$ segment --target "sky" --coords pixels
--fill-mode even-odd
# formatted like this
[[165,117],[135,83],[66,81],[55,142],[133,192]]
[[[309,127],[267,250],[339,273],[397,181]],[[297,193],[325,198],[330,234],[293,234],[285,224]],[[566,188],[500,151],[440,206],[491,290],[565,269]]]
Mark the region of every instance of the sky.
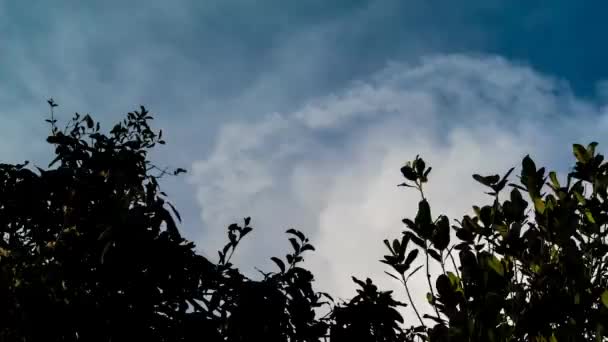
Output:
[[[283,255],[290,249],[284,231],[292,227],[304,231],[318,249],[305,260],[316,276],[318,288],[347,298],[355,291],[350,276],[371,277],[387,289],[397,288],[378,261],[384,254],[382,239],[401,236],[401,218],[415,216],[417,193],[395,186],[403,181],[398,168],[420,153],[433,168],[426,191],[435,215],[446,214],[453,220],[471,212],[471,205],[489,203],[481,188],[470,176],[474,173],[503,173],[530,153],[534,159],[563,175],[571,164],[571,143],[597,141],[603,151],[608,120],[608,23],[604,18],[608,5],[603,1],[523,1],[473,0],[458,2],[431,0],[313,0],[101,1],[97,2],[0,0],[0,157],[4,163],[30,160],[45,167],[53,150],[46,143],[48,107],[45,100],[51,96],[60,105],[57,117],[66,121],[74,112],[89,113],[107,127],[143,104],[155,114],[155,127],[162,128],[168,144],[153,153],[155,163],[189,169],[188,175],[164,180],[163,185],[183,215],[182,233],[196,242],[200,252],[213,257],[223,245],[226,225],[251,215],[255,230],[235,256],[236,263],[253,276],[255,266],[272,270],[271,256]],[[413,280],[415,290],[427,292],[421,278]]]

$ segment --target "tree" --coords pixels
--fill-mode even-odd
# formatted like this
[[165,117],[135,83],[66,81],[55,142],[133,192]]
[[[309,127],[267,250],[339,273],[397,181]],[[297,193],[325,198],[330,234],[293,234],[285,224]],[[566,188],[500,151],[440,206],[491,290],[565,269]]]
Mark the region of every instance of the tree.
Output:
[[[597,143],[591,143],[587,147],[577,144],[573,146],[576,163],[565,184],[561,183],[555,172],[546,173],[545,167],[538,168],[529,156],[523,158],[519,184],[509,183],[508,178],[514,169],[510,169],[503,177],[474,175],[474,179],[488,188],[493,203],[482,206],[474,206],[475,216],[465,216],[450,227],[449,219],[443,215],[432,218],[430,205],[424,196],[423,185],[427,182],[431,167],[427,168],[423,159],[417,157],[401,169],[406,182],[400,185],[417,189],[421,196],[417,215],[414,220],[404,219],[406,227],[401,240],[385,241],[390,253],[382,261],[393,268],[392,276],[402,281],[408,294],[406,274],[421,249],[424,254],[430,293],[426,296],[435,313],[422,319],[416,310],[421,326],[433,325],[425,335],[432,341],[608,341],[608,166],[602,155],[594,153]],[[428,271],[430,262],[440,263],[442,272],[432,284]],[[409,240],[420,248],[407,253]],[[452,230],[459,241],[450,244],[452,236]],[[452,256],[458,254],[459,266]],[[508,185],[512,189],[504,195]]]
[[177,227],[180,215],[160,189],[159,178],[186,172],[179,168],[170,172],[154,165],[146,158],[150,149],[163,144],[162,131],[154,132],[149,125],[152,117],[144,107],[130,113],[107,134],[102,133],[100,125],[89,116],[76,114],[62,131],[53,116],[56,103],[49,99],[51,134],[46,140],[55,147],[55,156],[48,169],[28,167],[28,163],[0,167],[0,341],[198,341],[202,339],[213,341],[312,341],[325,334],[327,323],[317,319],[315,311],[328,295],[312,291],[312,273],[300,267],[303,252],[314,249],[302,233],[293,229],[288,231],[294,252],[286,256],[287,262],[274,258],[281,271],[265,274],[262,280],[256,281],[246,278],[229,261],[241,239],[252,230],[248,217],[242,226],[235,224],[228,227],[228,244],[219,252],[220,260],[217,264],[196,253],[194,244],[181,236]]
[[[503,176],[472,176],[489,189],[492,204],[473,207],[475,214],[452,222],[445,215],[433,216],[423,188],[429,179],[431,169],[419,156],[401,169],[406,181],[400,185],[416,189],[421,197],[416,218],[403,220],[406,229],[399,239],[383,240],[389,251],[382,261],[390,267],[389,275],[402,283],[410,304],[394,300],[392,292],[380,290],[371,280],[352,279],[358,288],[353,299],[337,302],[328,294],[314,290],[314,275],[303,266],[304,256],[315,248],[299,229],[286,230],[292,251],[283,258],[271,257],[277,268],[254,279],[244,276],[231,260],[240,243],[253,230],[250,217],[227,228],[227,242],[215,262],[196,253],[194,244],[181,236],[178,227],[180,215],[160,188],[159,178],[185,173],[184,169],[159,168],[148,160],[149,150],[163,144],[162,131],[154,132],[149,125],[153,118],[143,106],[105,133],[89,115],[77,115],[60,131],[52,112],[57,105],[50,99],[51,110],[49,143],[55,147],[55,157],[46,169],[22,164],[0,164],[0,341],[80,341],[332,341],[607,341],[608,327],[608,165],[595,150],[597,144],[574,145],[576,164],[563,185],[554,172],[547,173],[528,157],[523,159],[519,184],[508,183],[513,168]],[[425,294],[409,292],[410,276],[421,271],[426,272],[429,292],[426,296],[434,314],[421,316],[411,297]],[[407,328],[397,308],[407,306],[420,324]],[[432,262],[441,266],[441,274],[433,279],[429,271]]]
[[164,141],[150,129],[148,112],[142,107],[140,112],[129,113],[128,118],[114,127],[108,136],[101,134],[99,125],[89,116],[76,115],[63,131],[59,130],[54,119],[50,118],[51,134],[46,141],[55,146],[56,157],[49,166],[58,165],[55,169],[27,168],[27,164],[0,166],[0,227],[3,237],[0,241],[1,297],[0,341],[102,341],[135,339],[169,341],[186,329],[192,313],[187,310],[200,285],[199,276],[213,266],[193,251],[194,245],[181,237],[164,195],[159,189],[157,180],[160,176],[150,174],[155,168],[146,160],[147,150]]

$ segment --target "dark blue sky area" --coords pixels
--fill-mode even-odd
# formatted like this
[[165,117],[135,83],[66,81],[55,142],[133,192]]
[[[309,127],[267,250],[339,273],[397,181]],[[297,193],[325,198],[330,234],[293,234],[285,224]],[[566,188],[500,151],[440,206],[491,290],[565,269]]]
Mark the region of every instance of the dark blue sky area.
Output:
[[490,32],[494,32],[495,38],[488,41],[487,51],[503,55],[507,57],[527,62],[541,71],[567,79],[579,95],[589,95],[593,93],[596,82],[608,78],[608,21],[606,17],[608,10],[608,1],[513,1],[511,5],[500,11],[489,11],[478,18],[482,27],[486,26]]
[[[569,80],[578,94],[591,95],[597,81],[608,77],[607,57],[608,1],[507,1],[487,0],[458,2],[433,0],[335,1],[269,1],[220,1],[130,2],[126,5],[118,1],[97,2],[94,6],[86,7],[81,3],[61,2],[23,2],[7,1],[3,4],[4,24],[0,24],[0,32],[6,47],[17,40],[31,53],[29,57],[44,63],[49,41],[52,30],[62,26],[77,28],[83,44],[89,63],[102,72],[100,77],[113,77],[112,63],[118,56],[154,43],[172,49],[201,65],[201,73],[208,69],[221,71],[225,77],[214,78],[207,90],[228,96],[263,72],[274,67],[276,46],[293,43],[323,50],[324,63],[318,68],[314,84],[306,84],[306,78],[292,87],[298,91],[323,92],[334,87],[334,83],[357,78],[383,66],[387,61],[409,59],[431,53],[457,52],[474,53],[494,53],[531,65],[538,70]],[[10,61],[4,61],[0,69],[10,69]],[[59,50],[71,42],[56,42]],[[327,82],[319,87],[319,78]],[[299,55],[304,60],[311,56]]]

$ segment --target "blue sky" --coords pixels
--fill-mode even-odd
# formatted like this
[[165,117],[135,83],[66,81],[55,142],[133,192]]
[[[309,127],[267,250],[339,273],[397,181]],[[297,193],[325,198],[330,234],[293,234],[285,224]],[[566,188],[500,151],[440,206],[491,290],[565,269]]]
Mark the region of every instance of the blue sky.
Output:
[[44,165],[51,151],[44,143],[47,97],[53,97],[61,106],[60,117],[66,119],[74,112],[89,113],[108,126],[142,103],[156,113],[156,125],[164,130],[169,144],[153,156],[158,162],[190,169],[189,176],[165,181],[185,219],[184,232],[209,254],[220,245],[224,225],[251,214],[259,230],[238,256],[246,269],[258,264],[271,267],[267,258],[288,248],[275,234],[292,226],[308,232],[321,249],[310,261],[323,286],[345,294],[351,289],[348,274],[359,272],[382,275],[382,268],[376,261],[381,254],[381,239],[400,232],[399,221],[415,207],[416,197],[395,188],[401,163],[422,151],[435,163],[436,185],[429,190],[439,209],[458,217],[484,196],[469,193],[472,172],[499,172],[513,166],[529,151],[562,172],[569,161],[568,147],[574,141],[602,140],[607,125],[605,103],[608,98],[608,23],[603,16],[608,7],[604,1],[485,1],[450,2],[433,0],[187,1],[0,1],[0,155],[4,161],[17,162],[27,158]]

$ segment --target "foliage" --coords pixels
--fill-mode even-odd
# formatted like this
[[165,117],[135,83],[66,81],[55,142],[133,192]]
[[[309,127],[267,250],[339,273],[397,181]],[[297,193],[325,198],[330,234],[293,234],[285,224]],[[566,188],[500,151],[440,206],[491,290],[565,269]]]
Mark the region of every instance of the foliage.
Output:
[[[473,207],[474,214],[452,222],[444,215],[434,216],[424,191],[432,169],[419,156],[401,169],[406,182],[399,185],[415,189],[421,198],[415,218],[402,219],[406,229],[398,239],[384,240],[388,252],[381,261],[391,267],[387,274],[402,284],[409,304],[395,300],[391,291],[381,291],[371,280],[352,279],[358,288],[352,300],[339,301],[313,288],[314,275],[302,265],[305,254],[315,250],[307,237],[297,229],[286,230],[292,251],[283,258],[271,257],[277,268],[271,272],[260,271],[259,280],[246,277],[231,261],[242,239],[253,230],[250,217],[227,228],[227,244],[218,253],[217,263],[197,253],[194,244],[181,236],[178,226],[181,217],[159,185],[159,178],[185,173],[185,169],[160,169],[148,160],[149,150],[164,143],[161,132],[150,129],[152,117],[143,106],[105,133],[89,115],[77,115],[60,131],[52,112],[57,105],[49,99],[51,135],[46,140],[55,147],[55,157],[47,169],[21,164],[0,164],[0,308],[0,341],[249,341],[604,341],[608,340],[608,165],[595,150],[597,144],[573,145],[576,164],[562,185],[556,173],[537,167],[528,155],[523,160],[518,185],[509,181],[513,168],[504,175],[472,176],[487,189],[492,203]],[[411,276],[423,271],[430,291],[426,296],[433,313],[422,315],[411,297],[425,294],[410,292]],[[410,310],[417,325],[404,329],[403,309]],[[434,278],[429,271],[433,263],[440,265],[441,273]]]
[[102,341],[132,339],[172,341],[185,329],[194,313],[188,311],[189,303],[200,288],[201,274],[214,266],[194,253],[194,245],[181,237],[171,212],[172,208],[151,172],[154,168],[146,159],[147,151],[163,140],[150,129],[148,112],[143,108],[138,112],[129,113],[128,118],[114,127],[107,136],[100,133],[100,128],[87,114],[83,117],[77,114],[63,131],[58,129],[54,119],[50,120],[52,133],[46,140],[55,147],[56,158],[50,164],[59,166],[53,169],[29,168],[25,165],[0,165],[0,228],[3,237],[0,241],[0,296],[3,309],[0,314],[0,341]]
[[319,319],[316,310],[328,302],[329,295],[315,292],[312,287],[313,275],[301,266],[304,253],[314,249],[302,232],[292,229],[287,231],[293,250],[284,260],[273,258],[281,271],[265,274],[262,280],[250,280],[229,262],[238,244],[253,229],[247,217],[242,226],[235,224],[228,226],[228,243],[219,254],[219,262],[215,263],[196,253],[195,244],[182,238],[176,225],[181,217],[159,186],[159,178],[186,172],[182,168],[169,172],[150,163],[147,158],[150,149],[163,143],[162,131],[154,132],[149,125],[152,117],[144,107],[130,113],[106,135],[90,116],[76,114],[62,131],[58,127],[52,113],[57,104],[49,99],[51,134],[46,140],[55,147],[55,156],[48,169],[28,167],[28,163],[0,166],[0,303],[0,341],[199,341],[315,341],[326,334],[329,319]]
[[[608,252],[608,163],[603,162],[603,156],[595,153],[596,142],[585,147],[575,143],[573,151],[577,161],[573,170],[567,175],[566,184],[561,184],[555,172],[546,173],[545,168],[538,168],[529,156],[523,158],[519,184],[509,183],[508,178],[514,169],[510,169],[503,177],[474,175],[474,179],[490,190],[486,193],[493,198],[492,204],[473,207],[475,216],[466,215],[451,227],[459,241],[451,242],[450,225],[447,217],[443,215],[433,219],[428,201],[424,197],[423,186],[427,181],[430,170],[419,157],[401,169],[407,181],[401,185],[417,189],[422,196],[415,220],[404,219],[407,230],[403,232],[402,242],[395,240],[392,246],[385,240],[390,253],[383,261],[391,266],[405,286],[408,280],[403,276],[413,262],[411,257],[404,258],[409,240],[415,243],[424,254],[430,292],[428,299],[436,314],[424,321],[417,312],[421,326],[432,325],[428,330],[428,340],[436,341],[608,341]],[[430,262],[440,263],[442,272],[432,284],[428,271]],[[507,185],[512,188],[502,201],[500,195],[506,191]],[[459,265],[454,261],[453,252],[458,254]],[[452,271],[447,271],[449,258],[452,262]],[[414,249],[408,255],[416,254]]]

